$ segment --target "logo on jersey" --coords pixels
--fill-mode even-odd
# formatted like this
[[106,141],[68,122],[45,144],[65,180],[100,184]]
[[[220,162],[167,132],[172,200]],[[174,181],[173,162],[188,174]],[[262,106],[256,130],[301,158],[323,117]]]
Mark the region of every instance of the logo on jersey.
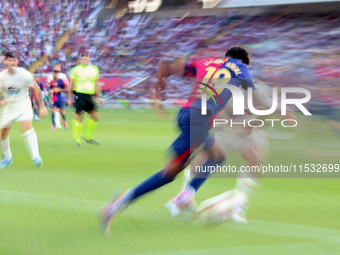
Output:
[[6,93],[9,95],[15,95],[19,93],[20,91],[20,87],[18,87],[13,85],[9,87],[8,86]]

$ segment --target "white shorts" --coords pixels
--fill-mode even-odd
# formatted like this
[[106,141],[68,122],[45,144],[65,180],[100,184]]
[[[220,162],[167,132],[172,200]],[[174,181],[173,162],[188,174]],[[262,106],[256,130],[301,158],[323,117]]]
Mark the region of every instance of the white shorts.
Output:
[[251,147],[256,146],[260,145],[268,147],[269,145],[266,133],[264,130],[256,130],[252,132],[248,135],[246,134],[244,135],[228,131],[228,130],[222,128],[220,129],[214,129],[214,133],[216,141],[226,150],[227,154],[231,153],[234,150],[243,155],[244,152],[248,149],[253,148]]
[[0,128],[10,127],[11,126],[16,122],[18,122],[26,120],[31,120],[33,119],[33,115],[31,103],[30,101],[27,101],[22,103],[10,104],[5,107],[1,117],[0,124]]

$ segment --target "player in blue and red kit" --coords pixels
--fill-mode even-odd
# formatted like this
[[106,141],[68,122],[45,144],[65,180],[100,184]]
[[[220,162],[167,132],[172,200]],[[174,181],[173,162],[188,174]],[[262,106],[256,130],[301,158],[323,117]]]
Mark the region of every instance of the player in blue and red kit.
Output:
[[[181,172],[189,163],[190,159],[197,155],[200,150],[205,150],[209,156],[208,159],[202,166],[206,169],[210,166],[214,166],[222,164],[226,157],[225,152],[214,139],[213,135],[209,133],[211,119],[224,108],[226,104],[232,95],[231,90],[220,88],[211,88],[218,84],[241,86],[245,89],[249,87],[254,88],[252,76],[247,66],[250,64],[250,57],[247,51],[243,48],[238,46],[234,46],[227,51],[223,59],[214,58],[210,58],[199,61],[181,59],[174,61],[161,61],[158,66],[157,77],[158,81],[157,86],[157,93],[160,94],[164,88],[164,79],[173,74],[192,77],[195,77],[195,88],[191,94],[188,101],[179,112],[177,120],[181,133],[171,146],[174,156],[172,160],[166,165],[164,169],[156,173],[135,187],[127,191],[122,197],[115,201],[114,198],[110,201],[103,212],[102,219],[102,229],[109,231],[111,221],[116,213],[125,208],[133,201],[143,195],[164,185],[173,181],[177,174]],[[184,208],[194,199],[195,192],[204,182],[209,177],[210,173],[208,172],[192,180],[185,190],[180,193],[174,201],[177,206]],[[209,95],[213,95],[207,101],[207,111],[206,115],[202,115],[201,110],[202,110],[201,93],[205,90],[210,90]]]
[[52,71],[53,79],[50,83],[50,91],[52,103],[52,130],[56,130],[55,116],[54,115],[58,113],[58,109],[62,117],[62,121],[65,129],[69,128],[68,127],[66,120],[65,110],[64,109],[65,105],[65,101],[62,95],[62,92],[68,92],[67,86],[64,81],[58,78],[58,74],[59,72],[58,70],[54,70]]

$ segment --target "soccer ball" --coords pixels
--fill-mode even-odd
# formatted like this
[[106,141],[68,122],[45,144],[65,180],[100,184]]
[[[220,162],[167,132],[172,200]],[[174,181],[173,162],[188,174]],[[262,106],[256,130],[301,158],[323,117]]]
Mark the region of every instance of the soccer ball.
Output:
[[202,202],[197,208],[197,219],[205,223],[216,223],[220,224],[230,219],[232,211],[234,206],[235,194],[234,190],[231,190],[216,196],[208,199]]

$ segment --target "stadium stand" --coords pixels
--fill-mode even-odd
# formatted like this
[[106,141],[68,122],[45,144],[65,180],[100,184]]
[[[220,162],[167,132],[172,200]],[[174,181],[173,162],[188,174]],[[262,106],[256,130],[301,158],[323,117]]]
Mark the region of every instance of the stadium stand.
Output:
[[[257,77],[277,86],[290,86],[293,76],[295,84],[310,85],[315,84],[315,79],[319,80],[319,84],[324,82],[335,83],[339,80],[340,53],[340,32],[339,28],[340,16],[333,13],[319,13],[314,14],[296,13],[285,14],[269,12],[258,15],[245,15],[243,9],[229,11],[222,15],[197,16],[176,20],[149,15],[127,15],[118,19],[111,17],[103,19],[94,15],[100,8],[100,1],[69,1],[67,8],[58,1],[47,1],[42,5],[37,1],[14,1],[10,3],[0,0],[1,20],[1,51],[15,49],[19,52],[23,66],[27,67],[44,54],[50,55],[47,63],[36,70],[40,73],[48,73],[55,62],[61,62],[65,72],[78,63],[79,53],[87,51],[91,53],[93,63],[99,66],[102,74],[107,73],[137,75],[154,77],[156,63],[162,58],[190,55],[221,56],[229,46],[236,44],[243,45],[249,49],[253,58],[252,70]],[[166,97],[185,98],[189,90],[183,89],[183,80],[173,80]],[[119,95],[128,98],[146,97],[147,88],[152,82],[152,78],[148,81],[134,88],[134,92],[127,91]],[[57,52],[54,45],[61,35],[77,24],[77,30],[69,36]],[[182,86],[178,93],[176,83]],[[27,18],[32,18],[33,22],[27,22]],[[28,11],[28,15],[21,14]],[[4,27],[10,27],[5,31]]]

